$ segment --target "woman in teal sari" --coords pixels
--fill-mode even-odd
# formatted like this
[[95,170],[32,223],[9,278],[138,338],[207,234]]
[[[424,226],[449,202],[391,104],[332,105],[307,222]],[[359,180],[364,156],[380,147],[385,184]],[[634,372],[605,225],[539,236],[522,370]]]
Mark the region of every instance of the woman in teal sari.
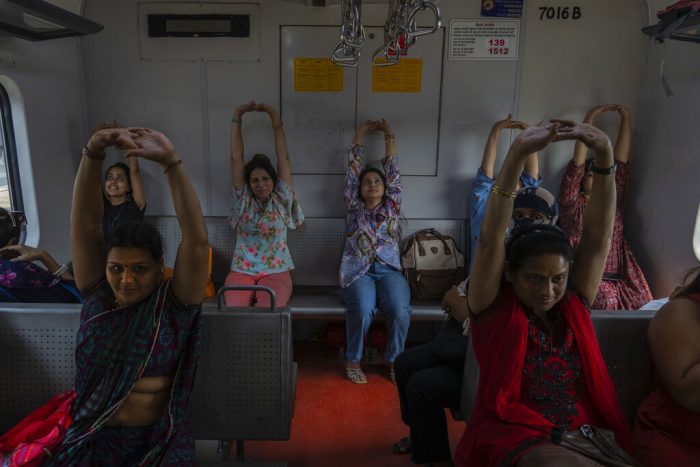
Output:
[[[75,281],[84,298],[76,352],[76,396],[72,410],[73,423],[60,444],[45,465],[68,466],[194,465],[194,442],[187,426],[187,407],[193,383],[200,338],[199,319],[207,277],[208,257],[207,233],[197,196],[174,147],[167,137],[156,131],[138,128],[108,128],[95,131],[84,149],[74,188],[71,224],[72,253]],[[132,222],[119,226],[105,242],[102,229],[102,168],[105,149],[112,146],[127,150],[127,157],[140,157],[160,164],[166,174],[182,235],[171,280],[164,281],[161,237],[155,228],[142,222]]]

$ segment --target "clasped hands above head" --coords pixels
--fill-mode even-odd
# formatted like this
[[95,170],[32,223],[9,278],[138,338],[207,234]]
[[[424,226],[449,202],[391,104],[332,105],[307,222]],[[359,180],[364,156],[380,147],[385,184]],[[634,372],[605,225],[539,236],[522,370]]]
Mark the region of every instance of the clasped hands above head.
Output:
[[549,144],[553,142],[577,140],[596,152],[602,153],[611,150],[610,141],[606,134],[594,126],[586,123],[579,123],[571,120],[557,119],[551,119],[546,125],[540,122],[536,125],[531,126],[522,131],[514,141],[513,146],[520,150],[520,152],[530,154],[542,150]]
[[114,147],[127,151],[126,157],[138,157],[156,162],[164,166],[169,166],[177,162],[179,158],[171,141],[163,134],[155,130],[141,127],[122,127],[114,122],[115,126],[109,127],[102,126],[95,131],[85,147],[86,151],[85,155],[90,158],[100,160],[104,158],[104,152],[107,147]]

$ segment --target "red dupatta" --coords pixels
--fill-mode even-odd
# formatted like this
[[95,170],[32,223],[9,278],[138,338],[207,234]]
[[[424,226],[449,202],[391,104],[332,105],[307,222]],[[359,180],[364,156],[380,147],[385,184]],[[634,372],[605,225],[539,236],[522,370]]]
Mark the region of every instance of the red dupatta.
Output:
[[[506,283],[501,290],[501,296],[490,316],[472,320],[471,331],[473,346],[480,368],[480,378],[473,413],[456,450],[456,465],[464,467],[471,466],[486,467],[501,464],[515,447],[535,437],[549,442],[554,425],[540,414],[520,403],[522,372],[526,353],[527,339],[527,317],[520,302],[510,285]],[[576,294],[568,292],[556,306],[572,332],[580,352],[584,386],[601,426],[612,430],[621,446],[627,450],[631,448],[629,427],[617,396],[616,391],[600,351],[588,309]]]

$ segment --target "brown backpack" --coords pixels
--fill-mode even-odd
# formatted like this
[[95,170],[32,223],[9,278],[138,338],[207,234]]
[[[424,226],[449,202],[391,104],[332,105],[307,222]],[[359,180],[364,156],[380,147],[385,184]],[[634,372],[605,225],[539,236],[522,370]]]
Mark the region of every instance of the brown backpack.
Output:
[[445,292],[462,280],[465,274],[465,259],[463,253],[457,248],[456,243],[452,237],[440,234],[435,228],[418,231],[407,240],[400,260],[410,286],[412,299],[441,299]]

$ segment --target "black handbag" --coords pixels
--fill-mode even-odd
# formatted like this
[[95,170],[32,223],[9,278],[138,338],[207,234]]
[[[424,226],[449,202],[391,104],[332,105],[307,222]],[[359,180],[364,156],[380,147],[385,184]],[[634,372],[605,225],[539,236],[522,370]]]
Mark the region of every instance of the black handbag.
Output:
[[635,460],[617,444],[613,432],[609,430],[598,428],[585,424],[580,426],[578,430],[564,433],[561,440],[560,446],[579,453],[606,466],[615,467],[638,467],[641,465]]

